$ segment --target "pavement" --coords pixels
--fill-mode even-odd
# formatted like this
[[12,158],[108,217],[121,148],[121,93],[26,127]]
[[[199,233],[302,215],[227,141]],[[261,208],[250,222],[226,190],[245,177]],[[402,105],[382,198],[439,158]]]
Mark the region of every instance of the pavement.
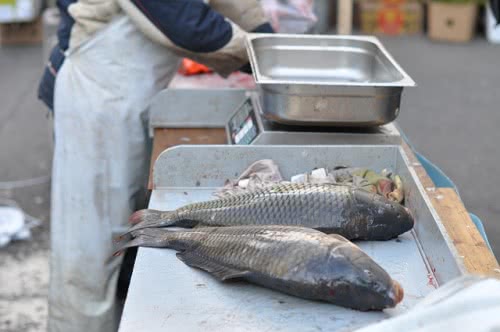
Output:
[[36,89],[43,65],[41,47],[24,47],[0,48],[0,197],[14,200],[30,215],[42,220],[42,225],[32,230],[32,240],[11,243],[7,248],[0,248],[0,331],[46,331],[47,295],[49,271],[48,259],[49,255],[49,202],[50,194],[49,182],[45,181],[38,185],[12,188],[17,185],[23,185],[22,180],[34,178],[43,178],[50,174],[52,144],[50,140],[47,112],[36,97]]
[[[429,41],[425,37],[397,38],[381,38],[384,44],[402,66],[418,82],[418,87],[405,90],[398,122],[416,148],[444,170],[456,183],[466,207],[482,219],[497,257],[500,257],[500,207],[497,203],[500,196],[500,178],[496,172],[500,159],[500,132],[497,127],[500,122],[498,88],[500,84],[500,46],[493,46],[480,38],[466,45],[439,44]],[[49,243],[49,186],[47,182],[33,186],[5,190],[6,182],[46,176],[50,171],[52,146],[46,109],[36,99],[36,89],[44,61],[41,47],[0,47],[0,166],[0,197],[14,199],[29,214],[43,221],[42,225],[34,229],[32,240],[13,243],[6,248],[0,249],[0,331],[44,331],[46,327]]]
[[404,91],[400,115],[397,121],[416,149],[443,170],[455,183],[466,208],[482,220],[496,256],[500,259],[500,206],[497,201],[500,194],[500,178],[497,173],[500,161],[500,98],[497,91],[500,86],[500,45],[489,44],[483,39],[476,39],[472,43],[463,45],[445,44],[433,42],[423,37],[413,38],[381,38],[383,43],[403,68],[412,76],[418,86]]

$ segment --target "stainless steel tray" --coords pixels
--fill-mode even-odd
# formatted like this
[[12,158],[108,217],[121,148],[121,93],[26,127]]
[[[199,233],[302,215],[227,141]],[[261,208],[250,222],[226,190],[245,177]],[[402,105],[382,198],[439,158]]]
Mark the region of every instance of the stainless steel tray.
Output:
[[415,86],[414,82],[396,62],[382,45],[377,38],[366,36],[281,35],[277,34],[250,34],[247,39],[247,49],[257,85],[260,91],[264,113],[267,118],[285,124],[351,126],[376,126],[391,122],[398,116],[401,96],[404,87]]
[[167,330],[198,331],[337,331],[349,330],[375,322],[410,308],[421,298],[443,283],[464,273],[463,263],[433,208],[403,150],[397,146],[182,146],[170,149],[161,154],[154,167],[154,188],[149,208],[160,209],[174,209],[186,203],[209,199],[216,188],[222,186],[226,179],[237,177],[249,164],[259,159],[272,158],[278,163],[285,178],[318,167],[338,165],[369,166],[377,170],[389,167],[403,177],[408,205],[416,219],[415,229],[394,240],[381,242],[358,242],[357,244],[388,271],[392,277],[401,283],[405,291],[404,301],[396,308],[382,312],[359,312],[327,304],[299,299],[246,283],[220,283],[206,273],[189,267],[177,259],[173,250],[140,248],[138,252],[121,324],[120,331],[162,331]]

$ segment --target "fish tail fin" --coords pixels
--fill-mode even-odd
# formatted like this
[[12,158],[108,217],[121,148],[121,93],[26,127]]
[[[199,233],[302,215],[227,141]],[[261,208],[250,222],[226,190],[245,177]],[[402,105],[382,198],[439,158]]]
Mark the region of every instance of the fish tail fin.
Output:
[[121,241],[125,237],[131,233],[138,230],[148,228],[155,228],[173,226],[177,221],[175,211],[163,211],[148,209],[144,209],[134,212],[129,218],[129,223],[132,225],[129,230],[117,238],[117,241]]
[[133,238],[122,245],[120,247],[113,255],[113,257],[119,256],[124,251],[129,248],[141,246],[144,247],[168,247],[170,242],[171,237],[168,235],[175,233],[172,231],[161,231],[157,229],[151,228],[143,228],[145,229],[136,230],[131,232]]

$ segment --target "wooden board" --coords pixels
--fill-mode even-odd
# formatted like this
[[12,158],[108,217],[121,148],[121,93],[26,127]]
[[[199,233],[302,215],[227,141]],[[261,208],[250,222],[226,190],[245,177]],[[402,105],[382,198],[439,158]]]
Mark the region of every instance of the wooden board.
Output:
[[226,144],[226,133],[224,128],[175,128],[170,129],[164,128],[155,128],[154,132],[152,154],[151,158],[149,180],[148,185],[148,189],[152,190],[153,188],[152,177],[154,164],[160,153],[169,148],[177,145],[202,144]]
[[491,252],[474,224],[460,198],[452,188],[436,188],[432,180],[428,175],[424,168],[419,162],[412,150],[406,143],[403,143],[403,147],[411,164],[414,168],[430,199],[432,204],[453,242],[459,254],[463,259],[464,266],[469,273],[474,274],[490,276],[500,278],[500,267],[493,253]]
[[[500,278],[500,268],[496,259],[485,243],[466,210],[461,200],[452,188],[436,189],[433,182],[408,145],[403,142],[403,148],[407,155],[411,165],[415,170],[420,180],[427,192],[435,209],[453,242],[459,254],[463,259],[464,265],[469,273],[482,275],[493,276]],[[184,128],[182,129],[155,129],[154,133],[153,150],[151,161],[152,166],[160,153],[170,147],[182,144],[226,144],[226,138],[225,129],[218,129]],[[149,189],[153,189],[152,184],[152,169],[150,176]]]
[[410,164],[415,170],[420,181],[424,187],[425,189],[430,188],[435,188],[435,185],[432,180],[427,173],[424,167],[422,166],[410,147],[406,142],[403,142],[402,145],[403,149],[405,152],[409,160]]
[[428,193],[432,203],[455,246],[460,256],[463,256],[463,262],[467,270],[472,273],[496,277],[500,279],[500,269],[498,263],[493,254],[489,249],[478,230],[474,224],[456,192],[451,188],[440,188]]

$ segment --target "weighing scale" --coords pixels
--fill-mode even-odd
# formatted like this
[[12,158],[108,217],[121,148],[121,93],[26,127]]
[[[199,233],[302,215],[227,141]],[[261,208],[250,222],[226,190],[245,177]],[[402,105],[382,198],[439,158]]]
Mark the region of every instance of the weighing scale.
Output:
[[213,128],[226,129],[227,143],[233,145],[341,145],[345,144],[358,145],[400,145],[402,141],[400,132],[395,123],[391,123],[377,127],[363,128],[339,127],[321,127],[286,125],[267,120],[263,115],[258,93],[254,90],[234,89],[206,89],[202,90],[188,89],[168,89],[159,93],[150,104],[150,135],[153,136],[154,128]]
[[246,98],[230,117],[226,125],[226,130],[228,143],[234,145],[289,145],[312,144],[324,145],[325,144],[394,144],[399,145],[401,142],[401,136],[396,126],[392,123],[383,126],[366,128],[310,126],[287,125],[278,123],[266,118],[263,114],[260,100],[257,92],[248,92]]

